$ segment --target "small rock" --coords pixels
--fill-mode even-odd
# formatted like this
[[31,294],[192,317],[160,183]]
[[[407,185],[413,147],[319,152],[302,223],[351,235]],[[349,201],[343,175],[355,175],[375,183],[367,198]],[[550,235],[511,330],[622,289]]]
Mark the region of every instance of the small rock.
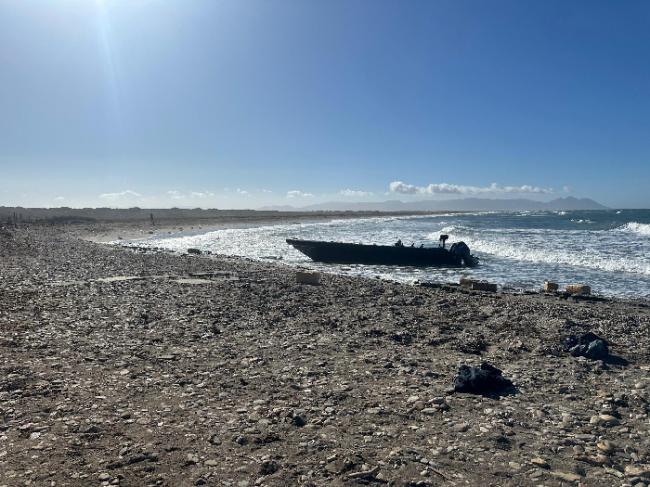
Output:
[[367,479],[369,480],[375,478],[379,470],[379,467],[374,467],[374,468],[357,472],[351,473],[348,476],[349,479]]
[[541,468],[548,469],[550,468],[550,466],[547,462],[547,461],[539,457],[538,457],[531,459],[531,463]]
[[241,435],[236,435],[233,439],[233,441],[241,446],[243,446],[247,444],[248,443],[248,439],[245,436]]
[[620,424],[620,420],[614,416],[607,414],[602,414],[598,416],[599,420],[599,423],[604,425],[607,426],[615,426]]
[[601,453],[600,453],[593,457],[593,461],[595,464],[602,465],[606,465],[610,463],[610,462],[609,458]]
[[303,427],[306,425],[306,421],[302,416],[298,415],[294,415],[292,418],[292,424],[298,427]]
[[197,454],[193,453],[188,453],[186,457],[186,465],[191,465],[198,464],[199,462],[199,457]]
[[603,441],[597,443],[596,446],[599,450],[607,454],[613,452],[614,448],[613,444],[607,440],[603,440]]
[[264,476],[273,474],[279,470],[279,464],[276,462],[272,460],[264,460],[260,465],[259,473]]
[[569,482],[578,482],[582,479],[579,475],[572,473],[556,471],[552,471],[548,473],[553,477]]
[[436,414],[441,410],[438,408],[424,408],[421,410],[422,414],[428,415],[432,415]]
[[460,423],[453,425],[452,430],[456,432],[466,432],[469,428],[469,424],[467,423]]
[[624,470],[627,476],[632,476],[650,478],[650,466],[646,465],[626,465]]

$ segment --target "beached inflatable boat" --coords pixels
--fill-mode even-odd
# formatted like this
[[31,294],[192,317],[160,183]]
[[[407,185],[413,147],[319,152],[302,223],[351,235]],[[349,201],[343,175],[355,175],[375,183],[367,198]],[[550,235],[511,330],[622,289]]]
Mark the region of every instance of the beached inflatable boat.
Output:
[[391,246],[305,240],[287,239],[286,242],[315,261],[328,263],[388,265],[426,267],[432,266],[441,267],[475,267],[478,263],[478,258],[471,255],[469,247],[463,242],[454,243],[448,249],[443,246],[431,248],[405,246],[398,244]]

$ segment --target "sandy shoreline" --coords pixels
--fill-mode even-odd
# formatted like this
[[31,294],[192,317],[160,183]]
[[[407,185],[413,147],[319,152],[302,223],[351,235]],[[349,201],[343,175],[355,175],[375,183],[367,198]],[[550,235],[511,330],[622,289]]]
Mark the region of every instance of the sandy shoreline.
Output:
[[[88,236],[88,224],[65,227],[34,227],[0,231],[0,485],[392,485],[647,485],[650,481],[649,393],[650,347],[650,310],[648,303],[615,300],[574,302],[544,295],[507,295],[409,286],[375,280],[326,275],[321,286],[297,285],[292,269],[235,258],[173,255],[100,245],[78,238]],[[450,384],[460,363],[477,364],[487,359],[515,383],[518,393],[497,399],[451,392]],[[619,361],[610,363],[571,357],[561,349],[565,335],[589,330],[607,339]],[[102,237],[138,227],[126,225],[94,232]]]

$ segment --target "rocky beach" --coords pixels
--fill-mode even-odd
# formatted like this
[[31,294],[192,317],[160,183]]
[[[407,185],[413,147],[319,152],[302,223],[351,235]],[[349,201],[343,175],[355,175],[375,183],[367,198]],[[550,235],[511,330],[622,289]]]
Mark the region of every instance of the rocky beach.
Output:
[[[650,379],[650,303],[644,300],[580,299],[558,294],[468,291],[457,286],[421,286],[325,274],[318,285],[297,284],[294,268],[217,255],[182,255],[145,249],[132,249],[88,241],[94,235],[111,235],[111,228],[83,223],[69,226],[25,225],[0,229],[0,486],[276,486],[375,485],[398,486],[478,485],[533,485],[646,486],[650,484]],[[461,365],[478,366],[487,361],[515,385],[503,394],[473,394],[454,391],[453,381]],[[573,356],[565,350],[565,338],[591,332],[608,342],[610,355],[601,360]],[[124,225],[136,234],[146,231],[131,222]]]

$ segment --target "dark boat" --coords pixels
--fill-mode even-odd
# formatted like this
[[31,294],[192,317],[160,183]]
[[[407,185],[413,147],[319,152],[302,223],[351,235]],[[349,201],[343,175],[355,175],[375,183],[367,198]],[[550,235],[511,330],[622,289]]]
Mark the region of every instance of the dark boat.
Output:
[[441,267],[475,267],[478,263],[478,258],[471,255],[469,247],[463,242],[454,243],[448,249],[443,246],[431,248],[413,247],[398,245],[391,246],[303,240],[287,239],[286,242],[315,261],[328,263],[388,265],[426,267],[432,266]]

